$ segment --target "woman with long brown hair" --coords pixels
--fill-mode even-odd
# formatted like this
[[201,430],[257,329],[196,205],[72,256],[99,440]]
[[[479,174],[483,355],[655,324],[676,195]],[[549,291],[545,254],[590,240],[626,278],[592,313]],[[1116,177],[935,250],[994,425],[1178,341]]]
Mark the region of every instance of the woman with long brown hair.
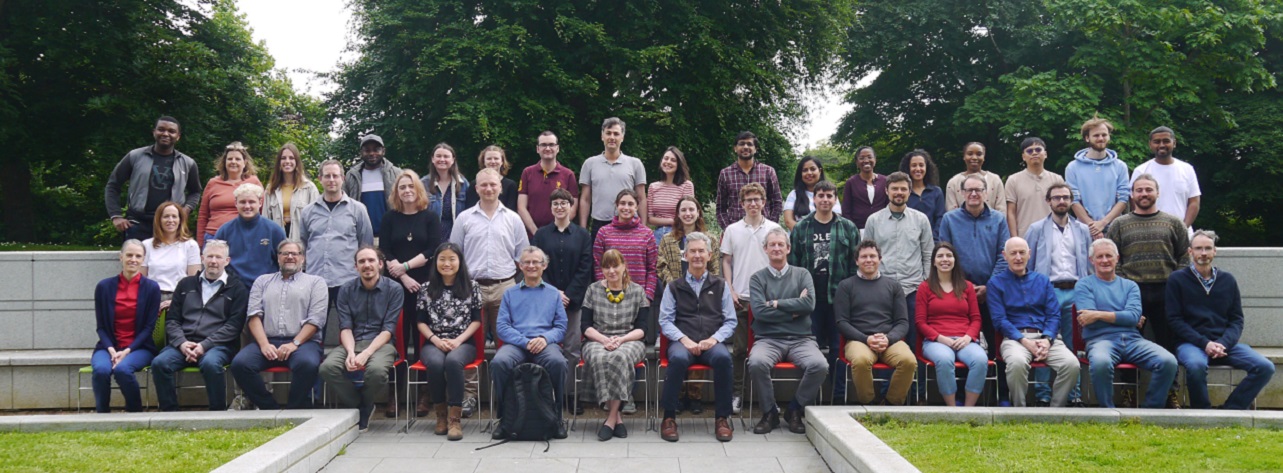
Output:
[[938,388],[946,406],[956,405],[955,361],[960,361],[966,365],[968,371],[965,386],[965,406],[974,406],[983,391],[988,361],[986,350],[979,345],[981,317],[974,287],[966,278],[963,270],[957,266],[955,249],[949,242],[939,242],[932,251],[932,267],[928,279],[919,286],[916,297],[916,324],[922,340],[922,355],[934,364],[938,379]]
[[299,215],[302,209],[318,199],[320,195],[316,186],[309,176],[298,149],[293,143],[285,143],[277,152],[273,169],[266,191],[263,215],[282,227],[289,239],[299,239],[299,227],[292,224],[295,217]]

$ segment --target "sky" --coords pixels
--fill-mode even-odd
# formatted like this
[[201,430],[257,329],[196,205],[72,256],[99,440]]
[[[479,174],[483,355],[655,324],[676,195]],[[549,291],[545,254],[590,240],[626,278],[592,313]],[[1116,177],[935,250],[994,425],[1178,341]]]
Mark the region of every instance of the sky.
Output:
[[[332,72],[341,61],[351,61],[356,54],[346,51],[351,36],[350,27],[351,11],[345,6],[345,0],[238,0],[238,7],[245,16],[255,40],[265,43],[270,54],[275,58],[276,68],[287,70],[296,90],[318,96],[333,90],[336,85],[317,77],[319,73]],[[806,101],[812,106],[808,123],[791,136],[795,149],[799,152],[826,139],[835,132],[841,116],[852,108],[841,103],[839,93],[811,95]]]

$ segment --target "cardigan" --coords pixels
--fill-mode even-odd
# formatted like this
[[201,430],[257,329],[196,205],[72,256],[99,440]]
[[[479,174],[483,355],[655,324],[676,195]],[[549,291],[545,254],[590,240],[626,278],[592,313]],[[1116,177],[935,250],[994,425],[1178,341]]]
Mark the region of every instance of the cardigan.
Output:
[[[136,335],[134,341],[128,348],[132,351],[143,349],[156,353],[157,351],[152,334],[158,319],[160,300],[161,295],[159,285],[154,281],[144,276],[140,278],[136,322]],[[115,321],[115,301],[117,294],[117,288],[120,275],[118,274],[102,280],[97,284],[94,294],[95,306],[96,330],[99,340],[94,350],[105,350],[116,345],[114,333]]]

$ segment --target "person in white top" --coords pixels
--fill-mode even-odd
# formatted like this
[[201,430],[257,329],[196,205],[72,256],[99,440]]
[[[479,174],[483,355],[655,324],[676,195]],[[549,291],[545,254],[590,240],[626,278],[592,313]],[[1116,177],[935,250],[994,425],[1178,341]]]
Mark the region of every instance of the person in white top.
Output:
[[1201,204],[1201,190],[1194,168],[1187,162],[1174,158],[1173,154],[1177,141],[1173,129],[1161,125],[1150,132],[1149,146],[1154,157],[1135,168],[1131,178],[1132,184],[1141,174],[1148,174],[1154,177],[1162,190],[1156,204],[1159,210],[1181,218],[1187,229],[1191,228],[1200,210]]
[[[783,205],[783,213],[782,222],[789,231],[804,217],[816,211],[816,206],[814,200],[814,189],[816,184],[827,179],[823,164],[817,158],[808,155],[803,157],[799,162],[796,170],[793,188],[787,196]],[[839,214],[842,212],[840,203],[835,202],[832,211]]]
[[783,227],[764,217],[763,210],[766,204],[766,189],[758,183],[749,183],[740,188],[739,201],[745,212],[744,218],[726,227],[721,241],[722,263],[722,275],[727,285],[732,288],[732,296],[737,316],[737,324],[732,338],[735,394],[732,399],[732,411],[737,414],[741,408],[744,363],[746,355],[750,284],[752,275],[770,264],[764,247],[766,235],[773,229]]
[[159,310],[165,310],[170,305],[170,298],[178,281],[185,277],[194,275],[201,270],[200,251],[196,242],[190,235],[187,224],[188,212],[179,204],[168,200],[160,205],[155,214],[153,226],[153,238],[144,239],[143,244],[147,249],[141,270],[141,274],[157,282],[162,292],[162,301]]

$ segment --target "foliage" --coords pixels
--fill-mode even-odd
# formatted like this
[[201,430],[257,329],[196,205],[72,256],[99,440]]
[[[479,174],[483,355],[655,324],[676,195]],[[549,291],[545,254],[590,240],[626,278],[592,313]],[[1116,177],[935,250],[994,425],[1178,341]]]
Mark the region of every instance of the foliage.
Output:
[[950,423],[904,423],[891,420],[884,422],[865,423],[866,427],[924,472],[1059,471],[1089,472],[1144,471],[1278,471],[1283,468],[1280,446],[1283,431],[1235,427],[1227,428],[1173,428],[1133,423],[1111,424],[1009,424],[973,425]]
[[599,128],[603,119],[615,115],[628,122],[624,152],[646,161],[653,181],[661,153],[671,144],[685,151],[700,196],[712,196],[718,170],[730,163],[733,135],[747,129],[760,136],[760,159],[779,168],[793,155],[784,134],[802,114],[801,91],[814,84],[827,71],[845,25],[851,22],[852,0],[794,0],[748,4],[724,0],[625,2],[570,0],[532,1],[354,0],[360,57],[333,76],[340,88],[327,101],[333,116],[341,125],[341,153],[355,158],[358,135],[374,130],[386,139],[389,159],[405,167],[426,170],[431,149],[437,142],[449,142],[458,152],[460,166],[468,176],[476,172],[475,153],[489,143],[503,146],[517,170],[536,161],[534,139],[543,129],[557,132],[561,146],[560,160],[576,170],[585,158],[600,153]]
[[0,467],[5,471],[42,472],[97,471],[123,468],[134,471],[210,471],[288,431],[292,426],[238,430],[125,430],[105,432],[52,432],[32,433],[6,432],[0,433]]

